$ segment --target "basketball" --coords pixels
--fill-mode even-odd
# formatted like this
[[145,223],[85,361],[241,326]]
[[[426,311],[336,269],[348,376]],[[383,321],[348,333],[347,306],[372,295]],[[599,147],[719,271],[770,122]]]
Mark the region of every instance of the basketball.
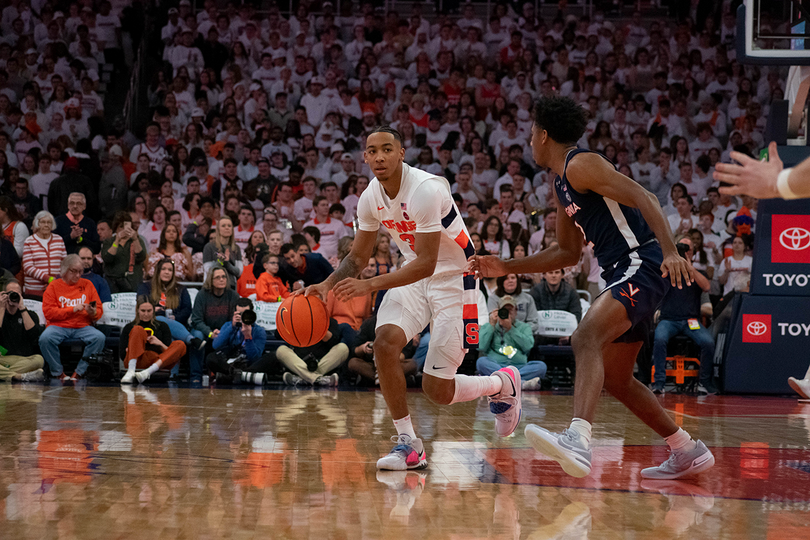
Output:
[[326,334],[329,326],[329,318],[327,314],[325,303],[315,296],[294,295],[284,300],[278,310],[276,317],[276,325],[279,336],[290,345],[297,347],[309,347],[322,340]]

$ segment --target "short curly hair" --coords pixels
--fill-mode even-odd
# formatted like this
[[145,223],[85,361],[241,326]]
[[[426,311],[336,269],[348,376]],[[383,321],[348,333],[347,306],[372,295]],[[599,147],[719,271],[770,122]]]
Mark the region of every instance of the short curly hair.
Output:
[[585,132],[587,122],[583,108],[569,97],[550,97],[537,100],[535,107],[535,122],[538,127],[547,131],[551,139],[561,144],[576,144]]

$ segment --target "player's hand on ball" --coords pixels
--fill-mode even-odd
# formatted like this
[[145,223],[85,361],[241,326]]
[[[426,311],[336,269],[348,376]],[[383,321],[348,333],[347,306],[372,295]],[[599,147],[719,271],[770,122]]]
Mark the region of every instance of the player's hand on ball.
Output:
[[665,256],[661,265],[662,277],[669,277],[673,287],[683,288],[683,284],[690,286],[694,278],[693,277],[694,268],[682,257],[678,253],[673,253]]
[[371,290],[367,280],[360,280],[352,278],[347,278],[338,283],[333,290],[336,299],[340,301],[345,302],[354,297],[361,296],[370,293]]
[[496,256],[487,255],[487,256],[474,255],[468,259],[466,271],[470,273],[474,273],[477,277],[498,277],[508,273],[504,262]]
[[302,294],[306,296],[314,296],[319,298],[323,301],[326,302],[329,289],[328,288],[325,283],[316,284],[296,290],[291,294],[295,295]]

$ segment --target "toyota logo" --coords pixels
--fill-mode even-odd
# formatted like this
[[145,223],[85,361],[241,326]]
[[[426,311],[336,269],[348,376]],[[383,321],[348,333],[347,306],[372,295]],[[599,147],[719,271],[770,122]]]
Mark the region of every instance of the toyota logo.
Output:
[[799,227],[792,227],[787,229],[786,229],[780,234],[779,239],[782,246],[791,251],[798,251],[806,249],[810,246],[810,231]]
[[748,333],[754,336],[759,336],[765,334],[767,331],[767,325],[764,323],[759,321],[755,321],[748,324],[747,329]]

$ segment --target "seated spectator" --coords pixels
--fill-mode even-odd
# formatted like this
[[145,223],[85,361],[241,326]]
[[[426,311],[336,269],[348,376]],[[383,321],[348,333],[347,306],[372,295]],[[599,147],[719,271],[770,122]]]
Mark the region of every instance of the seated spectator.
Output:
[[0,296],[0,309],[3,315],[0,319],[0,345],[5,350],[0,363],[0,381],[7,380],[28,382],[44,380],[43,368],[44,360],[39,351],[38,340],[42,331],[37,314],[25,308],[22,295],[22,289],[16,279],[7,282]]
[[79,248],[78,254],[82,262],[84,269],[82,276],[93,284],[97,292],[102,303],[111,302],[112,299],[109,287],[104,277],[94,272],[93,269],[95,258],[93,253],[88,246],[83,246]]
[[167,324],[155,319],[155,309],[150,299],[145,296],[139,296],[136,305],[136,318],[122,329],[120,337],[119,350],[120,359],[127,365],[127,370],[121,380],[121,384],[131,384],[136,380],[140,385],[153,374],[162,368],[169,369],[176,365],[186,352],[186,345],[181,341],[171,339],[171,332]]
[[247,324],[242,318],[246,311],[252,311],[253,305],[252,300],[245,298],[239,298],[236,302],[231,319],[222,326],[220,331],[213,341],[214,352],[207,356],[206,365],[210,371],[216,373],[216,382],[221,383],[232,383],[237,384],[245,382],[259,385],[263,384],[270,369],[275,362],[272,354],[265,354],[266,332],[262,326],[255,323]]
[[88,246],[95,254],[99,249],[101,244],[99,240],[95,221],[83,214],[86,208],[86,198],[84,194],[76,192],[70,194],[68,198],[68,213],[56,216],[54,233],[62,237],[67,253],[77,253],[80,246]]
[[136,292],[138,287],[143,280],[143,263],[146,259],[147,253],[145,242],[136,232],[137,227],[133,226],[132,217],[129,212],[122,211],[115,214],[113,225],[114,236],[103,242],[101,251],[104,268],[105,277],[113,294],[125,292]]
[[528,324],[534,334],[537,332],[539,327],[537,310],[532,296],[522,291],[522,285],[516,274],[509,274],[497,278],[495,293],[489,296],[487,302],[488,311],[491,313],[498,310],[500,302],[504,297],[509,296],[513,299],[517,312],[517,320]]
[[567,282],[563,278],[564,275],[563,270],[554,270],[543,274],[543,279],[531,289],[529,294],[533,298],[537,311],[559,310],[566,311],[575,315],[578,322],[581,320],[582,312],[581,303],[577,291]]
[[[228,287],[228,273],[223,267],[217,265],[213,267],[207,276],[202,288],[196,297],[192,311],[190,329],[193,335],[201,339],[213,340],[219,333],[223,325],[230,320],[232,314],[238,298],[237,293]],[[195,363],[194,357],[190,357],[191,383],[196,384],[201,382],[203,365]]]
[[[371,315],[374,307],[373,302],[373,293],[355,296],[344,302],[338,301],[331,289],[328,294],[326,303],[328,316],[338,322],[343,336],[343,341],[348,347],[352,347],[362,322]],[[372,257],[365,268],[360,272],[359,280],[367,280],[377,276],[376,259]]]
[[284,374],[283,379],[286,384],[294,386],[303,383],[314,386],[337,386],[339,377],[334,371],[347,361],[349,354],[349,348],[342,340],[341,328],[334,319],[330,319],[329,328],[323,339],[318,343],[309,347],[290,347],[284,344],[277,349],[276,356],[290,371]]
[[722,295],[725,296],[733,292],[740,292],[747,291],[750,281],[752,262],[751,256],[745,254],[746,248],[746,244],[741,236],[737,236],[732,239],[732,254],[724,258],[723,262],[718,265],[718,281],[723,287]]
[[237,281],[237,293],[242,297],[255,299],[256,290],[257,274],[254,270],[256,264],[261,275],[262,271],[261,256],[257,262],[257,255],[267,253],[267,246],[265,236],[262,231],[257,229],[252,232],[247,242],[244,254],[244,267],[242,273]]
[[[672,338],[679,335],[686,335],[700,347],[700,363],[698,393],[702,395],[716,394],[717,390],[713,382],[713,362],[715,347],[711,332],[701,322],[701,305],[708,302],[708,293],[711,283],[701,271],[694,271],[692,285],[669,288],[661,303],[659,321],[655,329],[653,360],[655,368],[653,392],[657,394],[665,393],[667,346]],[[677,245],[680,254],[688,261],[692,260],[693,254],[691,241],[685,237]]]
[[280,250],[280,255],[284,257],[284,261],[281,265],[279,275],[291,290],[296,290],[309,285],[320,283],[326,279],[332,272],[333,268],[329,263],[322,255],[314,253],[299,254],[291,243],[283,245]]
[[27,297],[40,300],[49,284],[60,275],[60,265],[67,254],[64,243],[61,237],[52,233],[54,226],[54,218],[50,212],[43,210],[35,216],[33,224],[33,234],[25,240],[23,251],[23,270],[25,277],[24,289]]
[[262,263],[265,271],[261,274],[256,282],[256,299],[263,302],[280,302],[291,295],[287,287],[278,275],[279,269],[279,256],[267,252],[262,259]]
[[216,227],[216,234],[213,240],[206,245],[203,251],[203,260],[205,275],[216,265],[225,269],[228,274],[229,287],[235,291],[237,281],[244,269],[241,249],[236,245],[233,233],[233,224],[230,218],[224,216],[218,220]]
[[239,225],[235,228],[234,233],[235,242],[243,252],[247,249],[250,240],[254,232],[258,231],[255,226],[255,210],[249,205],[242,205],[238,213],[239,221]]
[[[84,266],[79,256],[71,253],[62,259],[60,270],[61,277],[52,281],[47,287],[43,299],[43,310],[46,326],[39,338],[39,343],[44,359],[48,365],[51,376],[63,381],[83,379],[88,366],[87,358],[102,351],[106,342],[104,334],[92,326],[103,315],[103,308],[95,288],[91,282],[81,277],[84,272]],[[81,340],[85,345],[83,356],[72,376],[65,374],[60,360],[59,345],[65,340]]]
[[200,216],[195,222],[190,223],[187,227],[182,239],[182,243],[189,247],[192,251],[192,255],[202,253],[208,241],[208,235],[212,228],[212,222],[210,218],[205,218]]
[[488,376],[500,369],[507,366],[516,366],[521,373],[522,385],[523,390],[540,390],[540,381],[545,375],[547,367],[543,361],[528,361],[528,354],[534,345],[534,340],[531,327],[527,324],[517,319],[517,306],[515,301],[512,297],[507,295],[500,299],[496,310],[490,313],[489,322],[480,328],[479,349],[481,355],[476,363],[477,372],[483,376]]
[[[349,372],[357,375],[359,379],[356,383],[364,382],[368,385],[372,384],[379,385],[374,357],[373,345],[376,335],[376,315],[372,315],[362,323],[350,350],[350,358],[347,365]],[[407,381],[417,374],[417,363],[414,358],[419,341],[420,336],[416,335],[406,346],[400,355],[400,364]]]
[[149,280],[154,275],[156,263],[167,257],[173,261],[177,279],[181,281],[192,280],[196,277],[192,260],[192,256],[188,249],[181,243],[179,229],[173,224],[166,224],[160,234],[159,242],[155,250],[150,253],[145,263],[146,268],[145,277]]
[[156,319],[168,325],[173,339],[181,341],[188,346],[188,350],[192,355],[203,348],[204,341],[190,333],[187,327],[192,310],[192,306],[188,290],[178,282],[174,264],[171,259],[165,258],[157,263],[154,274],[151,280],[140,284],[137,292],[139,297],[143,296],[149,298],[153,305]]

